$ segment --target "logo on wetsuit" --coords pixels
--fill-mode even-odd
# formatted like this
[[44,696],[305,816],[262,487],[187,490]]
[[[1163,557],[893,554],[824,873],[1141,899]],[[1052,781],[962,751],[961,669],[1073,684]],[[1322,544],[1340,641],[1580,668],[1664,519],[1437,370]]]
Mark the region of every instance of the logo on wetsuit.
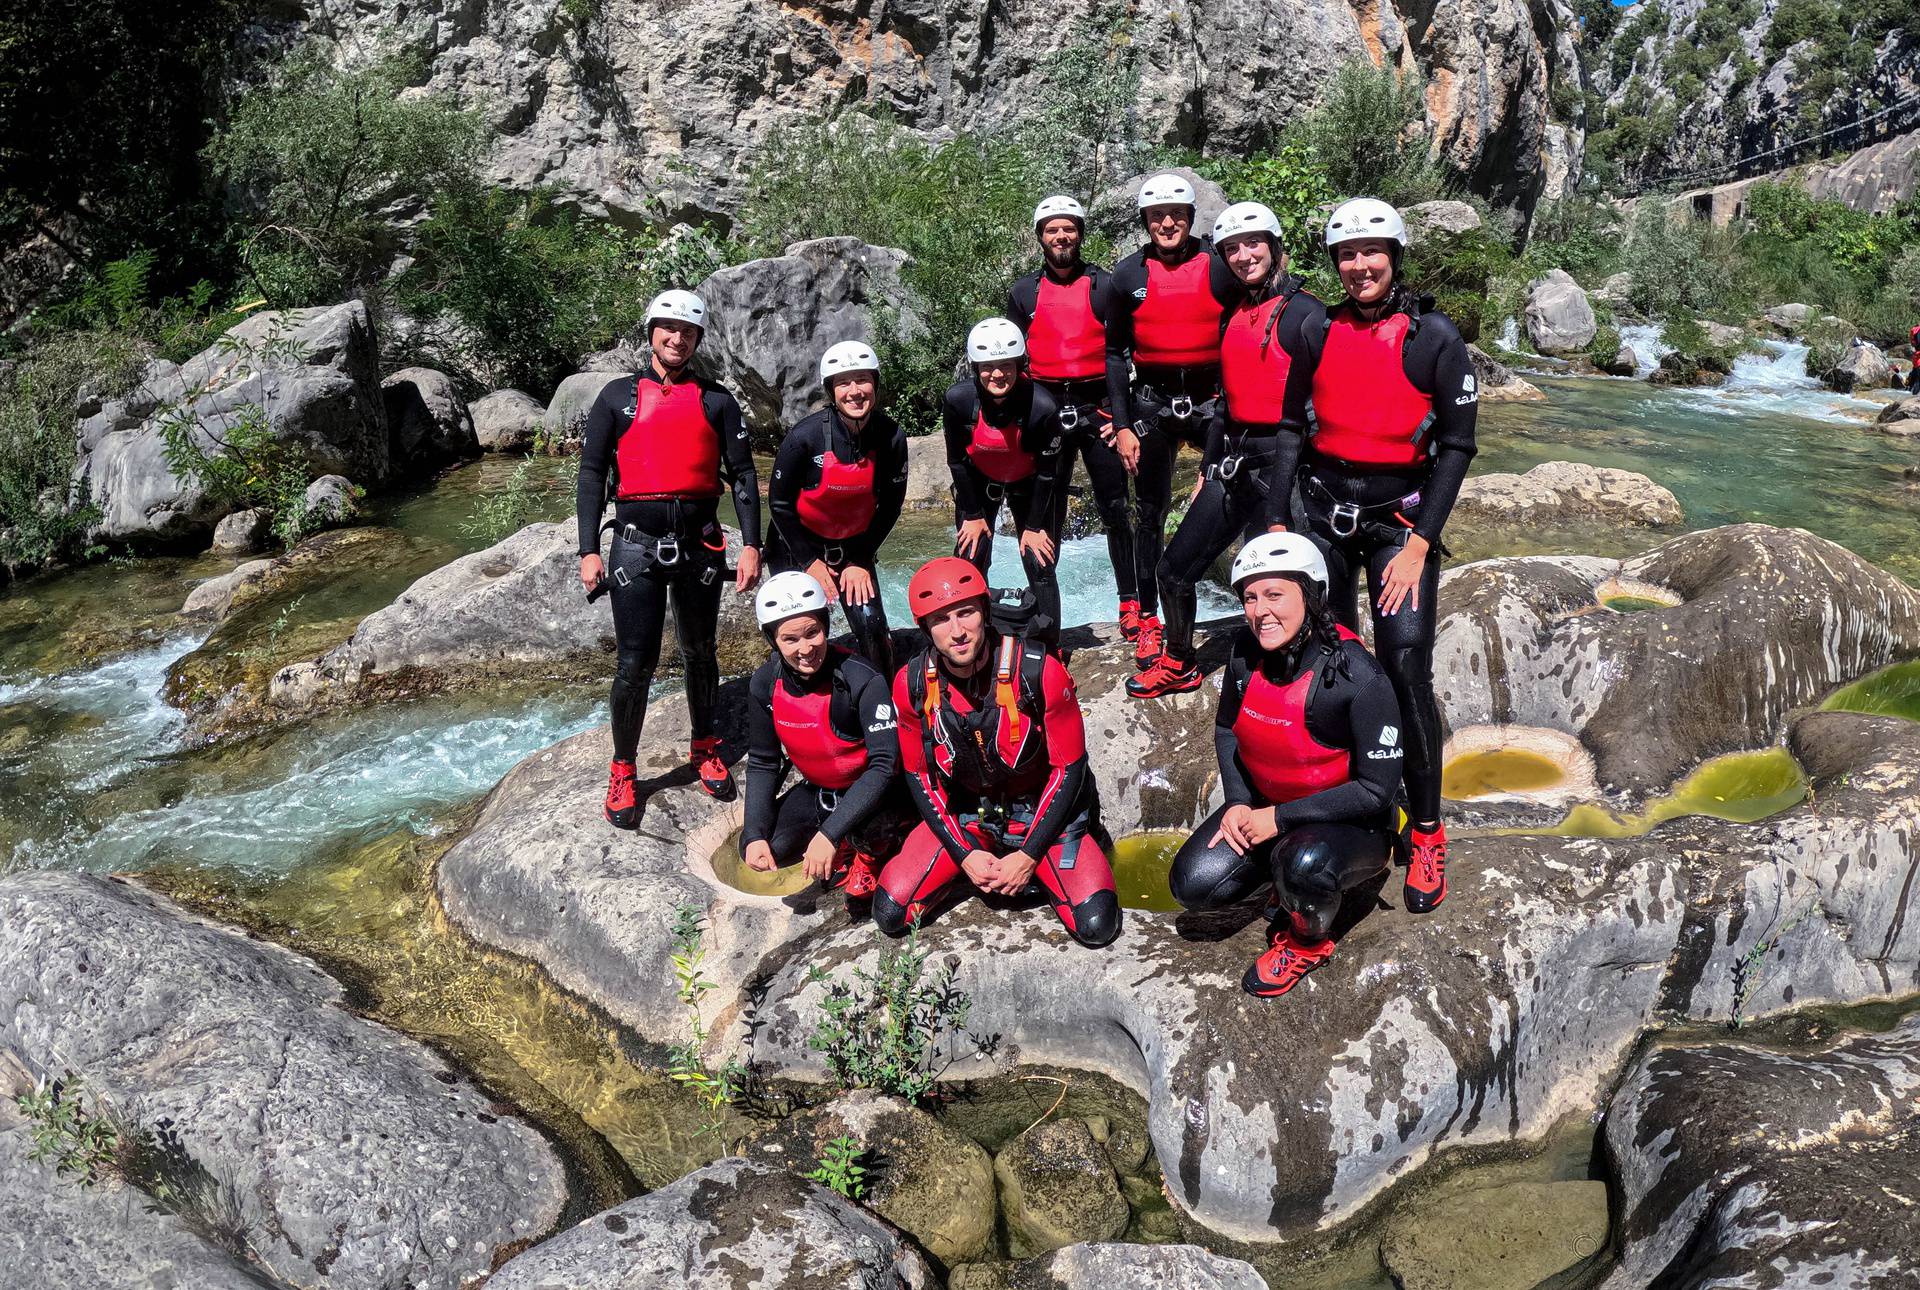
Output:
[[1366,755],[1371,760],[1390,760],[1401,759],[1405,753],[1397,745],[1399,733],[1397,726],[1389,725],[1383,728],[1379,738],[1380,748],[1369,750]]
[[1476,378],[1471,374],[1467,374],[1463,379],[1462,389],[1463,393],[1455,399],[1456,406],[1464,406],[1478,401]]

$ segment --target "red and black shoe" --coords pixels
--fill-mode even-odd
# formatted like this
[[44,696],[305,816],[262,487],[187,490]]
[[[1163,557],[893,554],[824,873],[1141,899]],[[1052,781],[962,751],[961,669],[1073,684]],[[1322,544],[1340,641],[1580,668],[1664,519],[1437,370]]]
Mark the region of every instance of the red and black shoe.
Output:
[[721,740],[718,735],[692,740],[689,756],[702,787],[709,795],[721,801],[731,801],[735,798],[736,788],[732,775],[720,755]]
[[850,900],[869,900],[878,888],[878,877],[873,857],[859,850],[852,850],[843,867],[836,872],[835,883]]
[[1141,628],[1142,617],[1138,600],[1122,600],[1119,609],[1119,624],[1123,639],[1129,642],[1136,641]]
[[1126,691],[1130,696],[1138,698],[1153,698],[1198,689],[1205,676],[1196,661],[1183,661],[1163,652],[1148,669],[1126,681]]
[[1403,895],[1406,910],[1419,914],[1433,912],[1445,898],[1447,890],[1446,876],[1447,840],[1443,823],[1431,833],[1414,828],[1411,835],[1411,855],[1404,883]]
[[1157,616],[1144,612],[1140,618],[1137,632],[1133,639],[1136,646],[1135,661],[1137,671],[1146,671],[1158,661],[1164,652],[1164,628]]
[[1270,948],[1256,959],[1243,978],[1243,988],[1255,997],[1276,998],[1288,992],[1309,973],[1327,961],[1334,953],[1334,941],[1330,938],[1315,942],[1300,942],[1289,929],[1273,933]]
[[615,828],[636,829],[638,816],[635,785],[635,762],[615,759],[611,763],[610,776],[604,809],[606,818]]

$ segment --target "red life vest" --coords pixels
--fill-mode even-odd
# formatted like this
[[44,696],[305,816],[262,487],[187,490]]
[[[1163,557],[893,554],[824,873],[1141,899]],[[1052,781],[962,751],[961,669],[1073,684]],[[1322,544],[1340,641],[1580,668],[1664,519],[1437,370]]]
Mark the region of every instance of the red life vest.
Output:
[[1229,419],[1243,423],[1264,424],[1280,422],[1291,357],[1276,335],[1278,314],[1283,313],[1290,297],[1282,295],[1250,308],[1237,308],[1230,314],[1221,342],[1221,375]]
[[842,462],[829,447],[824,452],[820,466],[818,484],[798,492],[797,511],[808,531],[818,537],[838,541],[864,533],[875,516],[877,504],[874,488],[875,463],[870,456],[854,462]]
[[636,404],[633,419],[618,440],[616,456],[620,501],[654,497],[718,497],[723,490],[719,471],[721,448],[719,432],[706,417],[701,384],[689,378],[676,382],[670,391],[652,379],[636,378]]
[[1222,308],[1212,293],[1210,282],[1210,254],[1201,251],[1174,268],[1167,268],[1158,257],[1146,254],[1147,294],[1133,315],[1133,356],[1138,363],[1167,367],[1206,365],[1220,362],[1220,320]]
[[1314,376],[1312,396],[1316,428],[1311,442],[1318,453],[1347,462],[1396,466],[1416,465],[1428,460],[1424,439],[1433,419],[1433,397],[1417,389],[1405,375],[1403,350],[1413,319],[1399,311],[1370,324],[1348,308],[1331,313],[1320,362]]
[[1091,304],[1092,275],[1084,272],[1073,283],[1061,285],[1043,270],[1039,278],[1035,307],[1026,338],[1031,374],[1038,379],[1053,381],[1082,380],[1105,374],[1105,328],[1093,312]]
[[775,681],[770,707],[781,748],[800,776],[814,787],[838,792],[851,786],[867,766],[867,751],[862,739],[847,740],[833,730],[831,720],[832,685],[817,694],[792,694],[787,690],[784,678]]
[[1037,458],[1020,446],[1021,424],[1017,423],[1004,428],[994,427],[987,422],[983,411],[978,411],[967,451],[968,457],[981,472],[990,479],[1003,484],[1019,482],[1034,474],[1037,468]]
[[[1269,804],[1284,804],[1342,784],[1350,780],[1350,750],[1325,747],[1312,737],[1307,726],[1307,706],[1317,669],[1310,668],[1293,682],[1283,686],[1269,681],[1257,666],[1251,671],[1232,730],[1239,745],[1239,759],[1253,788]],[[1341,640],[1358,639],[1344,627],[1338,629]]]

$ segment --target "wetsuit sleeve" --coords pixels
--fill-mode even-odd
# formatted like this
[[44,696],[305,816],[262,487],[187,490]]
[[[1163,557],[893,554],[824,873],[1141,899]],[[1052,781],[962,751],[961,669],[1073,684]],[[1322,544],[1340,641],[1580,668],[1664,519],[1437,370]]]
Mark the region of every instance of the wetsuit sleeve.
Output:
[[1377,662],[1357,643],[1346,645],[1352,677],[1333,686],[1322,684],[1315,694],[1315,705],[1328,704],[1328,711],[1310,710],[1306,716],[1313,738],[1329,747],[1346,746],[1350,751],[1349,778],[1346,782],[1274,808],[1276,822],[1284,829],[1307,823],[1384,818],[1403,773],[1404,752],[1399,739],[1400,709],[1391,684]]
[[[1022,435],[1023,448],[1035,456],[1037,462],[1034,495],[1029,520],[1036,529],[1050,529],[1057,489],[1067,486],[1062,474],[1070,474],[1072,459],[1063,452],[1057,407],[1051,395],[1036,383],[1029,381],[1031,397]],[[1067,470],[1061,470],[1064,459]]]
[[769,841],[775,822],[775,799],[784,768],[784,760],[773,719],[771,706],[773,680],[770,667],[764,665],[753,674],[749,687],[749,745],[747,761],[745,805],[741,841],[742,849],[757,841]]
[[953,481],[956,506],[960,517],[967,520],[985,518],[984,504],[976,491],[966,463],[977,405],[967,381],[950,388],[943,402],[943,423],[948,463]]
[[923,715],[912,703],[907,674],[917,660],[911,660],[895,677],[892,689],[897,728],[899,760],[912,799],[920,816],[949,855],[958,862],[974,849],[952,814],[946,791],[938,771],[926,763]]
[[1103,322],[1106,351],[1106,380],[1110,406],[1116,428],[1133,428],[1133,413],[1130,394],[1130,370],[1133,335],[1134,288],[1137,276],[1143,281],[1144,269],[1136,258],[1130,257],[1119,263],[1107,278]]
[[867,530],[847,543],[848,550],[858,562],[871,563],[895,526],[903,509],[909,470],[905,432],[896,425],[891,430],[886,451],[876,457],[875,491],[876,497],[875,515]]
[[1325,330],[1326,308],[1317,298],[1302,290],[1294,297],[1282,319],[1278,339],[1291,358],[1283,395],[1282,414],[1269,463],[1269,478],[1272,482],[1267,495],[1267,525],[1291,525],[1291,485],[1296,476],[1310,426],[1310,406],[1314,375]]
[[776,455],[768,500],[774,526],[799,567],[804,569],[822,556],[821,546],[800,520],[798,509],[799,494],[811,483],[812,459],[817,453],[820,439],[813,431],[813,418],[809,417],[796,424],[783,441]]
[[868,670],[853,697],[853,714],[863,735],[868,764],[857,779],[840,794],[837,805],[820,826],[820,833],[837,845],[869,818],[880,805],[898,769],[898,739],[889,686],[876,671]]
[[1234,728],[1239,716],[1245,689],[1245,672],[1235,661],[1224,670],[1220,698],[1217,708],[1214,738],[1220,777],[1226,804],[1252,805],[1253,800],[1252,790],[1241,769],[1238,757],[1238,743]]
[[1034,275],[1017,280],[1010,289],[1005,316],[1014,323],[1024,335],[1031,327],[1033,313],[1037,303],[1038,276]]
[[1465,343],[1450,320],[1439,314],[1425,315],[1406,360],[1409,378],[1417,388],[1432,395],[1435,421],[1430,433],[1430,451],[1434,457],[1422,496],[1415,532],[1436,545],[1477,450],[1476,429],[1478,403],[1477,381]]
[[1209,283],[1211,294],[1223,310],[1222,327],[1224,332],[1226,310],[1230,311],[1239,301],[1244,288],[1225,261],[1225,257],[1212,244],[1210,238],[1204,238],[1202,243],[1209,258]]
[[1083,717],[1072,678],[1057,658],[1047,655],[1041,677],[1045,732],[1050,773],[1035,805],[1034,820],[1020,849],[1037,860],[1053,847],[1081,811],[1090,772],[1086,750]]
[[720,390],[709,390],[707,394],[708,412],[711,423],[718,427],[723,447],[723,473],[731,483],[736,512],[744,546],[758,549],[762,543],[761,514],[756,468],[753,460],[750,441],[740,406],[730,393]]
[[609,383],[595,400],[585,419],[576,494],[578,555],[598,554],[600,549],[600,526],[606,505],[608,476],[613,466],[618,435],[625,429],[618,415],[631,396],[637,396],[634,384],[621,380]]

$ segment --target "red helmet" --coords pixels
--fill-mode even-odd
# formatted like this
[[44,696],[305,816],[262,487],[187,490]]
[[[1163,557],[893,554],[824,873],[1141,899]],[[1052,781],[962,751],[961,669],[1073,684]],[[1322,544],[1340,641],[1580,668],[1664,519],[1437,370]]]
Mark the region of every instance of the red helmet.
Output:
[[969,599],[986,596],[990,593],[984,577],[971,561],[955,556],[934,558],[920,568],[911,579],[908,592],[910,611],[917,623],[935,612]]

